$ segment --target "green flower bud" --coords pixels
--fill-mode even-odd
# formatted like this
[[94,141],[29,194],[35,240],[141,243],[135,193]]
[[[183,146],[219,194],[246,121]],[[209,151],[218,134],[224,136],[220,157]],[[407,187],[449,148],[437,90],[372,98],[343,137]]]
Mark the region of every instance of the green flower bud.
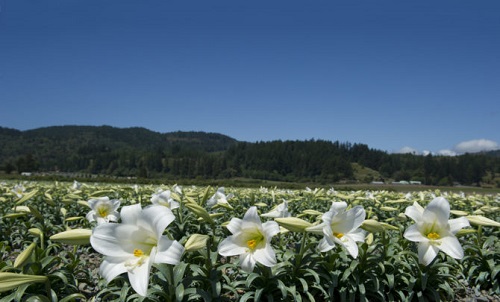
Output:
[[207,241],[210,237],[208,235],[196,234],[192,234],[186,242],[184,246],[186,252],[196,251],[198,250],[206,247]]
[[284,217],[282,218],[275,218],[275,221],[281,226],[293,232],[305,232],[307,228],[312,226],[312,224],[311,223],[296,217]]
[[64,220],[68,222],[76,221],[84,219],[85,218],[81,216],[77,216],[75,217],[69,217]]
[[18,255],[14,263],[14,267],[17,268],[24,266],[29,259],[33,251],[36,247],[36,243],[33,242],[22,252]]
[[31,228],[27,231],[31,234],[35,236],[37,236],[41,239],[43,239],[43,233],[40,229],[36,228]]
[[253,204],[258,207],[267,207],[267,204],[262,202],[258,202],[258,203]]
[[375,233],[385,231],[385,229],[384,227],[379,221],[371,219],[366,219],[368,220],[364,220],[360,227],[365,230],[371,233]]
[[374,236],[373,233],[370,233],[366,236],[365,241],[368,245],[371,245],[372,244],[374,240]]
[[500,227],[500,223],[496,221],[490,219],[483,216],[475,215],[468,215],[470,216],[466,216],[466,217],[471,224],[483,226],[487,226]]
[[20,212],[22,213],[10,213],[3,216],[2,218],[15,218],[24,216],[28,215],[24,212]]
[[307,209],[301,212],[303,213],[303,214],[315,216],[321,216],[323,213],[320,212],[315,210]]
[[387,230],[399,230],[399,228],[390,224],[383,222],[379,223]]
[[30,208],[27,206],[15,206],[15,207],[11,209],[18,213],[30,213]]
[[458,216],[467,216],[469,213],[465,211],[455,210],[450,210],[450,213],[455,215]]
[[67,231],[61,232],[50,237],[50,240],[70,245],[85,245],[90,244],[90,237],[92,233],[92,230],[86,229],[73,229]]
[[33,283],[44,283],[48,281],[48,278],[45,276],[27,275],[15,273],[7,272],[0,272],[0,292],[8,291],[16,288],[22,285]]
[[385,206],[382,206],[380,209],[383,211],[391,212],[392,211],[396,211],[400,209],[397,208]]
[[17,205],[21,204],[30,199],[34,196],[35,196],[38,191],[39,190],[36,190],[32,191],[26,194],[16,202],[16,206]]
[[185,205],[188,209],[192,211],[193,213],[207,222],[211,224],[215,223],[214,222],[209,213],[204,208],[199,205],[195,203],[189,202],[188,201]]

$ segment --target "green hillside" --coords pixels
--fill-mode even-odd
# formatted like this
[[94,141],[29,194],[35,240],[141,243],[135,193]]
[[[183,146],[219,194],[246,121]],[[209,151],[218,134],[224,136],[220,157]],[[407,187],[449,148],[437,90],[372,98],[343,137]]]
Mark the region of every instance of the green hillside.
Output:
[[176,179],[250,179],[285,182],[316,183],[368,183],[372,181],[415,181],[429,185],[486,185],[490,187],[500,187],[500,160],[499,151],[495,151],[455,156],[444,156],[404,154],[392,154],[371,148],[364,144],[323,140],[242,142],[222,134],[201,132],[178,132],[161,133],[138,127],[128,128],[117,128],[109,126],[53,126],[24,131],[0,127],[0,173],[16,175],[25,172],[50,174],[57,173],[96,175],[107,177],[128,177]]

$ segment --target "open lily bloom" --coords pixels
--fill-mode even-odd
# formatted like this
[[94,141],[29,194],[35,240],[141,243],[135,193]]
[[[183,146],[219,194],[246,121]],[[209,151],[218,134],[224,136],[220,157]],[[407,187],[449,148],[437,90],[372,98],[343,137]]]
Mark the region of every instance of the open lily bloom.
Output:
[[120,205],[120,200],[111,200],[107,197],[99,197],[101,198],[92,199],[88,201],[89,207],[90,205],[91,211],[85,216],[89,222],[97,221],[98,225],[99,224],[107,223],[111,221],[117,222],[120,216],[117,210]]
[[267,213],[260,215],[263,217],[276,218],[280,218],[289,217],[292,215],[291,214],[288,210],[288,203],[285,199],[282,203],[277,206],[271,211]]
[[463,249],[455,235],[461,228],[470,226],[468,221],[465,217],[449,220],[450,212],[450,206],[448,201],[442,197],[437,197],[430,202],[425,209],[416,202],[413,205],[406,208],[405,215],[413,219],[416,222],[405,231],[404,236],[408,241],[418,242],[418,250],[419,262],[424,265],[429,265],[437,255],[440,250],[452,257],[456,259],[461,259],[464,255]]
[[82,185],[81,183],[75,180],[74,180],[73,184],[71,188],[73,189],[71,190],[77,190],[81,189]]
[[171,197],[171,192],[172,191],[168,190],[162,191],[161,189],[156,192],[158,193],[154,193],[151,198],[151,202],[155,205],[159,205],[167,207],[171,209],[174,209],[179,207],[179,203],[172,198]]
[[239,255],[240,260],[240,264],[243,270],[247,272],[252,272],[257,262],[265,266],[270,267],[274,266],[277,262],[275,253],[271,245],[272,237],[280,232],[279,225],[273,221],[262,223],[257,212],[257,208],[254,206],[249,208],[242,219],[236,218],[232,218],[226,228],[233,234],[225,239],[219,244],[218,249],[219,254],[223,256],[234,256]]
[[324,236],[320,241],[318,245],[318,251],[325,252],[331,250],[338,244],[345,248],[353,258],[356,258],[358,254],[358,247],[356,242],[363,242],[365,237],[365,231],[359,228],[365,219],[366,213],[362,206],[356,206],[346,212],[347,204],[344,202],[333,202],[329,211],[322,216],[322,223],[316,226],[310,227],[306,229],[307,231],[323,235]]
[[220,187],[216,192],[211,198],[207,200],[207,206],[210,207],[217,205],[221,205],[229,207],[231,207],[228,202],[228,199],[232,198],[234,194],[230,194],[226,195],[224,189],[224,187]]
[[90,239],[93,249],[105,256],[100,268],[100,273],[108,282],[123,273],[127,273],[133,289],[142,296],[146,296],[151,268],[154,263],[178,264],[184,250],[183,246],[177,241],[168,239],[163,233],[166,228],[175,218],[171,210],[163,206],[153,206],[143,209],[139,204],[123,207],[121,212],[122,223],[104,224],[98,225],[94,230]]
[[25,188],[22,184],[18,184],[13,187],[12,192],[19,198],[21,198],[23,196],[26,189]]
[[176,184],[175,184],[172,189],[173,189],[174,192],[180,195],[182,195],[183,194],[182,189],[183,191],[183,187]]

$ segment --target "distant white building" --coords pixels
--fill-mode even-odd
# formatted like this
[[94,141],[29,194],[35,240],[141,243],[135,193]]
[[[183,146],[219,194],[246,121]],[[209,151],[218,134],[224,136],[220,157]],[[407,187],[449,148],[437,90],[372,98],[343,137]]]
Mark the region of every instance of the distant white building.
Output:
[[415,185],[421,185],[422,184],[421,181],[410,181],[410,184]]
[[402,180],[400,181],[395,181],[391,183],[394,184],[404,185],[411,184],[407,181]]

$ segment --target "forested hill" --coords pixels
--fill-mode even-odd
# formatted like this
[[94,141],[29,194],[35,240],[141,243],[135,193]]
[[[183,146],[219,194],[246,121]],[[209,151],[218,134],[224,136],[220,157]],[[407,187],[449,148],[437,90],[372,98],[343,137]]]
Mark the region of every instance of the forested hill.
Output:
[[100,173],[106,173],[124,175],[137,172],[136,169],[146,165],[150,158],[161,154],[161,158],[173,156],[180,154],[192,156],[200,154],[223,151],[238,142],[234,139],[221,134],[201,132],[180,132],[160,133],[137,127],[131,128],[117,128],[109,126],[53,126],[24,131],[0,127],[0,169],[8,172],[13,169],[19,171],[54,171]]
[[143,128],[118,128],[107,126],[55,126],[25,131],[0,127],[0,172],[9,173],[58,171],[123,177],[130,176],[173,179],[186,178],[204,178],[208,179],[240,177],[270,180],[320,182],[355,181],[368,182],[372,181],[413,180],[428,184],[450,185],[455,183],[468,184],[488,183],[500,187],[500,157],[498,151],[449,157],[445,156],[402,154],[393,154],[370,148],[366,145],[317,140],[297,141],[241,142],[221,134],[201,132],[183,132],[159,133]]

